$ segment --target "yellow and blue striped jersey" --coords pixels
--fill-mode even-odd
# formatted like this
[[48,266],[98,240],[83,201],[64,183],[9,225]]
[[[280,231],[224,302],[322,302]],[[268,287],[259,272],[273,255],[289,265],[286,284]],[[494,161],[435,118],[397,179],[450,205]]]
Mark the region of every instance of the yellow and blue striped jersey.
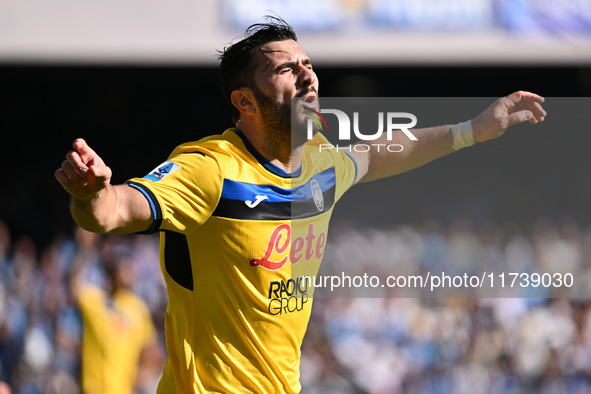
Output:
[[284,172],[260,155],[238,129],[228,129],[223,134],[180,145],[165,162],[145,177],[130,180],[129,185],[141,191],[150,202],[154,218],[151,232],[161,231],[161,267],[166,281],[169,300],[165,324],[168,360],[158,389],[160,393],[244,392],[300,392],[299,371],[300,349],[309,319],[312,303],[312,291],[303,277],[316,273],[324,252],[329,220],[335,203],[355,181],[357,164],[343,151],[319,150],[319,144],[328,143],[320,133],[305,146],[300,169],[291,174]]

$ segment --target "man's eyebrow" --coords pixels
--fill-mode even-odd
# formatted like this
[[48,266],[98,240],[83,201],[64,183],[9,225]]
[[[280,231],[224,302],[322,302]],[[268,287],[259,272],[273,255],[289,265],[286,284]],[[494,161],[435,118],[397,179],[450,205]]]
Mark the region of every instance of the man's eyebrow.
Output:
[[274,71],[278,71],[282,69],[291,68],[292,68],[298,63],[295,61],[290,61],[283,63],[275,67]]
[[[290,61],[283,63],[276,67],[275,67],[274,71],[279,71],[283,69],[289,68],[293,68],[296,64],[297,66],[297,61]],[[311,64],[311,60],[308,58],[302,60],[302,64],[306,65],[310,65]]]

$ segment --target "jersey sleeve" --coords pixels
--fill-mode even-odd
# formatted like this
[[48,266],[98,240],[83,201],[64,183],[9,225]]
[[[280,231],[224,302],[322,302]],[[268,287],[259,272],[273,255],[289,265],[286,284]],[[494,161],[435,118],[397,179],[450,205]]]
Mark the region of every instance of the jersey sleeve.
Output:
[[151,233],[162,230],[168,230],[186,234],[196,229],[208,219],[215,208],[220,198],[223,182],[219,164],[215,158],[202,151],[174,153],[169,159],[142,178],[132,178],[126,184],[137,189],[146,197],[150,204],[154,220],[152,226],[146,233]]
[[347,152],[341,150],[339,151],[332,152],[334,160],[335,166],[336,185],[337,185],[335,193],[335,202],[339,200],[348,189],[354,184],[358,174],[358,168],[355,159]]

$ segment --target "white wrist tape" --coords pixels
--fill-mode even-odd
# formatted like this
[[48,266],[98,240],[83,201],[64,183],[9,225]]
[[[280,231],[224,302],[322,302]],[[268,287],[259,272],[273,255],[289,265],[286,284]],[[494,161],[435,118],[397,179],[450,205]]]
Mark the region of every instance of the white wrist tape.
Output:
[[457,124],[451,126],[451,130],[454,144],[453,145],[453,149],[457,151],[457,150],[474,145],[475,143],[473,133],[472,125],[471,121],[468,121]]

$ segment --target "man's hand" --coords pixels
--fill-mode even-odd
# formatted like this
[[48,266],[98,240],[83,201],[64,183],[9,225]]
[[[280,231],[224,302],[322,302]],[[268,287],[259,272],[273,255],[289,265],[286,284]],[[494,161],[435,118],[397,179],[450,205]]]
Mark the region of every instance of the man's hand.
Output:
[[148,229],[153,221],[151,209],[148,201],[140,191],[126,185],[110,185],[112,171],[103,161],[86,143],[83,139],[76,139],[73,144],[74,150],[67,153],[66,159],[55,173],[56,179],[72,197],[70,207],[73,218],[81,227],[92,232],[103,233],[110,232],[127,233],[144,231]]
[[508,127],[520,123],[528,121],[533,124],[543,121],[546,115],[546,113],[540,104],[544,102],[544,98],[536,94],[523,91],[519,91],[497,100],[482,113],[472,120],[473,133],[475,142],[482,142],[499,137],[504,134]]
[[55,177],[65,190],[75,198],[79,200],[85,200],[94,197],[98,192],[107,187],[110,183],[112,171],[103,161],[87,144],[83,139],[76,139],[73,144],[74,150],[67,153],[66,158],[61,167],[55,173]]

